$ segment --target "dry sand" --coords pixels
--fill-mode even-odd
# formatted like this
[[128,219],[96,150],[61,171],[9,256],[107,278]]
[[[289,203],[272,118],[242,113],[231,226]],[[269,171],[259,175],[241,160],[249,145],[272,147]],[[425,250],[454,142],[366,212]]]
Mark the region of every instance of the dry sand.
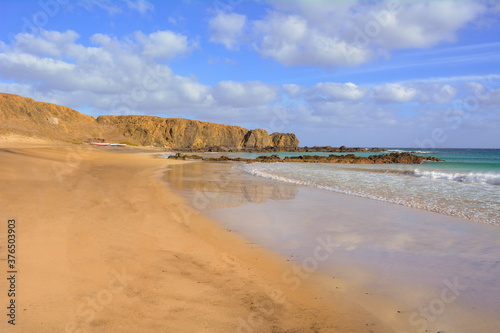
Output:
[[[41,142],[0,141],[0,282],[1,332],[392,332],[389,327],[337,292],[327,277],[318,275],[301,283],[299,289],[293,290],[282,279],[283,272],[290,270],[289,263],[284,259],[256,247],[190,208],[160,181],[161,171],[169,164],[182,162],[156,158],[150,153],[122,152],[87,146],[48,146]],[[8,324],[9,287],[7,261],[7,220],[16,219],[16,326]]]

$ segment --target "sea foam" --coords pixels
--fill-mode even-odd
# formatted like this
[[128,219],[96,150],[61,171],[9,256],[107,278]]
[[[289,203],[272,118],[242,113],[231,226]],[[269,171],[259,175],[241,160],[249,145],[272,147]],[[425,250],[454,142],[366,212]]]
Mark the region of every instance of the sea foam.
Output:
[[455,181],[459,182],[468,183],[473,183],[495,185],[500,185],[500,174],[494,173],[468,172],[453,172],[439,171],[431,170],[433,171],[422,170],[416,169],[413,174],[414,176],[419,177],[423,177],[431,179],[435,179]]

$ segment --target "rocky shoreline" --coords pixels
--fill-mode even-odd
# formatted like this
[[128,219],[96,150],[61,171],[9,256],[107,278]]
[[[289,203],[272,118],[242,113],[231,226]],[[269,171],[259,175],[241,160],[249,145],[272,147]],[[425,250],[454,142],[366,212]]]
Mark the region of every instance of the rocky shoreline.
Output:
[[444,161],[431,156],[425,157],[412,154],[405,152],[400,153],[392,152],[394,153],[387,154],[373,155],[366,157],[357,156],[353,154],[339,155],[332,154],[328,156],[308,155],[304,155],[293,157],[286,157],[282,159],[279,155],[264,156],[260,156],[254,159],[240,158],[231,158],[227,156],[222,156],[215,158],[207,158],[197,155],[178,153],[167,158],[176,159],[181,159],[185,160],[190,159],[212,162],[227,162],[231,161],[253,163],[259,162],[264,163],[289,162],[310,163],[334,163],[357,164],[421,164],[427,162],[440,162]]
[[346,146],[334,147],[330,146],[298,147],[289,146],[287,147],[271,146],[256,148],[235,148],[216,146],[211,147],[201,148],[184,148],[181,150],[174,150],[174,152],[180,152],[184,153],[186,152],[195,153],[218,152],[252,153],[289,152],[323,152],[340,153],[357,152],[385,152],[388,151],[380,148],[361,148],[357,147],[351,148],[347,148]]

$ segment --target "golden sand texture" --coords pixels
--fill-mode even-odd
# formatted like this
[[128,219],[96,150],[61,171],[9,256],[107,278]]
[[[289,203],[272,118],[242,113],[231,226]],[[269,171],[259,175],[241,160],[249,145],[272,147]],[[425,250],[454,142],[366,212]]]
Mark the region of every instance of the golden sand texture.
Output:
[[[184,162],[156,158],[150,153],[115,152],[97,147],[81,146],[44,146],[39,143],[16,143],[8,145],[4,143],[0,147],[0,282],[1,332],[391,332],[390,328],[374,318],[359,306],[353,304],[321,283],[322,279],[304,281],[297,290],[292,290],[281,279],[290,266],[286,260],[256,247],[190,208],[160,181],[161,172],[168,164]],[[16,220],[15,326],[8,324],[9,286],[7,271],[7,222],[10,218]]]

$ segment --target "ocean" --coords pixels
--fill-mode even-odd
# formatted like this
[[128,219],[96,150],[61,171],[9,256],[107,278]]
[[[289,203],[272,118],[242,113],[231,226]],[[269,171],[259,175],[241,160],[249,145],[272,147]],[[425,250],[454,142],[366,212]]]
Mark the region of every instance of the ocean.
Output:
[[[281,255],[305,272],[318,271],[338,284],[332,290],[346,295],[378,317],[383,318],[398,332],[497,332],[500,325],[500,193],[500,150],[462,149],[437,149],[429,150],[391,149],[391,151],[408,151],[420,155],[437,157],[446,161],[414,165],[380,164],[376,165],[296,163],[215,163],[197,162],[169,166],[164,175],[164,180],[194,208],[216,221],[224,228],[241,236],[253,244]],[[298,276],[285,270],[282,278],[292,289],[307,279],[307,274]],[[315,257],[318,247],[326,242],[331,246],[328,258]],[[456,298],[442,300],[443,293],[449,295],[449,286],[455,286]],[[228,156],[252,158],[264,153],[249,154],[237,153]],[[305,153],[279,153],[283,157]],[[432,317],[425,316],[426,309],[430,309]],[[357,153],[366,156],[374,153]]]
[[[418,155],[436,157],[446,162],[432,162],[416,165],[382,164],[370,165],[348,164],[298,163],[256,163],[237,166],[251,175],[301,185],[398,204],[471,220],[500,226],[500,149],[434,149],[426,150],[393,148],[389,152],[408,152]],[[328,155],[332,153],[279,153],[280,157],[299,155]],[[253,158],[265,154],[259,153],[246,154],[236,153],[227,156]],[[366,156],[375,154],[363,152],[355,155]]]

